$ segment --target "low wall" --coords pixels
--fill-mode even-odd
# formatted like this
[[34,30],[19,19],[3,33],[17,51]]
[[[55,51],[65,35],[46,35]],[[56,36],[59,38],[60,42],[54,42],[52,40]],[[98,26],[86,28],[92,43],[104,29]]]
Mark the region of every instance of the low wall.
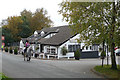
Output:
[[97,51],[85,51],[81,53],[81,58],[99,58],[99,52]]

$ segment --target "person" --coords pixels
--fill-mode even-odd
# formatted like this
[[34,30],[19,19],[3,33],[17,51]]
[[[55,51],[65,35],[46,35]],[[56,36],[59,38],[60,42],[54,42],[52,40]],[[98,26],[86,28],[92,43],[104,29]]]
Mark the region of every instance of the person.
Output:
[[3,52],[3,47],[4,47],[2,44],[1,49]]
[[24,52],[26,52],[28,47],[30,46],[28,39],[27,41],[26,39],[25,50]]

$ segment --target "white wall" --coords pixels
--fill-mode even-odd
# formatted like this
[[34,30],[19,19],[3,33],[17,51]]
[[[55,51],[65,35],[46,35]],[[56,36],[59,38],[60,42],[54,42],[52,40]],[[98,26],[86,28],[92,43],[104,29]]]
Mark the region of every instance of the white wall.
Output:
[[[56,51],[55,53],[57,53],[57,47],[53,46],[44,46],[44,53],[47,53],[47,48],[51,48],[49,49],[54,48],[56,49]],[[50,53],[51,53],[51,52],[50,51]]]
[[[80,44],[81,46],[81,50],[83,45],[84,46],[86,44],[82,43],[78,43],[76,39],[79,39],[80,34],[78,34],[72,38],[60,46],[58,48],[58,56],[63,56],[61,53],[61,49],[64,45],[68,50],[68,45],[75,45]],[[88,50],[84,49],[83,51],[94,51],[90,49],[90,46],[92,46],[91,44],[89,47],[88,45]],[[47,53],[47,47],[48,47],[50,46],[44,46],[44,53]],[[53,48],[56,48],[56,54],[57,52],[57,47],[52,46],[49,47]],[[74,52],[70,52],[67,54],[71,53],[69,54],[74,54]],[[85,48],[86,48],[86,47],[85,46]],[[99,47],[98,46],[98,48],[99,48]]]
[[[78,34],[72,38],[60,46],[58,48],[58,56],[63,56],[61,53],[61,49],[64,45],[68,50],[68,45],[72,45],[79,44],[81,43],[78,43],[76,39],[79,38],[80,34]],[[74,54],[74,52],[69,52],[68,54],[70,53],[70,55],[73,54]],[[69,55],[68,55],[68,56],[69,56]]]

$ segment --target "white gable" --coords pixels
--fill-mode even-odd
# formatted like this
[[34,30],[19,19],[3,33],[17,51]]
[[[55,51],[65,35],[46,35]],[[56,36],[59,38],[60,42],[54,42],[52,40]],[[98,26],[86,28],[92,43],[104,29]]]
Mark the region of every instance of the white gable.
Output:
[[43,30],[41,33],[41,37],[42,36],[45,34]]
[[34,36],[37,36],[38,34],[38,32],[36,30],[34,33]]

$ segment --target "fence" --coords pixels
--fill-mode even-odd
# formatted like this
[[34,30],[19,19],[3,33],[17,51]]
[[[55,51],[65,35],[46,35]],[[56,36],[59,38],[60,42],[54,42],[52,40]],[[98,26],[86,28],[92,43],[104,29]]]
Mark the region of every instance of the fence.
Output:
[[99,52],[97,51],[86,51],[81,53],[81,58],[99,58]]

